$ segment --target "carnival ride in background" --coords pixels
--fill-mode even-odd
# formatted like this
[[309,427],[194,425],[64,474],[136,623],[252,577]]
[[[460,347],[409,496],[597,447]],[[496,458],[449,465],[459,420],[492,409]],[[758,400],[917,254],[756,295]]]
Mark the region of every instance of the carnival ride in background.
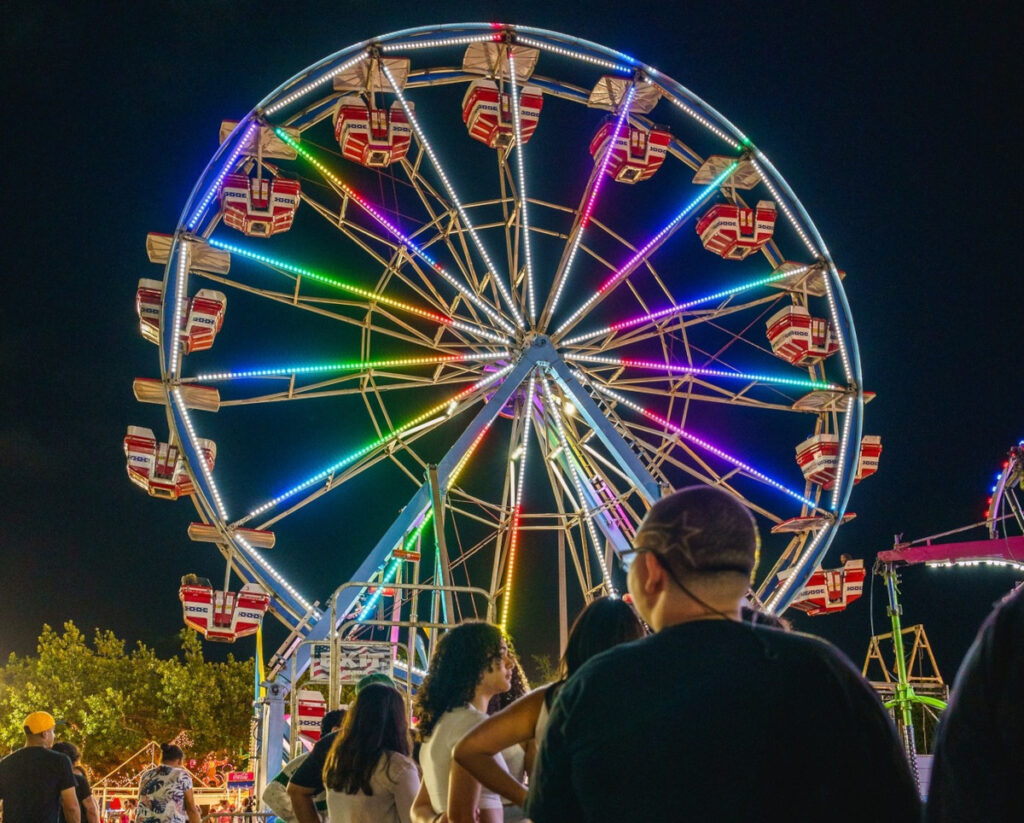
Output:
[[[221,125],[221,145],[195,185],[173,234],[149,234],[146,252],[165,274],[139,280],[137,302],[142,335],[158,345],[160,377],[135,380],[137,399],[165,406],[169,438],[133,425],[124,441],[129,477],[155,497],[191,497],[200,516],[187,535],[215,545],[228,563],[222,588],[190,576],[180,590],[186,622],[211,639],[229,641],[253,632],[266,612],[281,620],[290,634],[270,664],[262,737],[262,762],[281,761],[285,696],[312,662],[314,644],[383,640],[411,687],[439,629],[470,616],[485,616],[512,630],[530,615],[516,609],[516,592],[540,577],[555,580],[557,625],[563,643],[573,601],[620,590],[617,560],[651,503],[671,488],[696,482],[724,488],[750,508],[767,536],[755,596],[767,610],[836,611],[861,594],[863,562],[824,572],[819,566],[847,512],[852,485],[877,471],[881,442],[861,433],[864,401],[856,337],[839,270],[798,197],[749,138],[704,101],[657,69],[605,47],[549,31],[516,26],[454,25],[401,31],[345,48],[287,80],[241,120]],[[337,565],[352,570],[323,607],[306,599],[263,554],[276,543],[293,552],[308,539],[314,514],[330,545],[345,545],[337,523],[360,521],[381,535],[369,551],[341,548]],[[292,714],[310,730],[323,705],[300,707],[294,693]],[[390,525],[384,511],[403,506]]]

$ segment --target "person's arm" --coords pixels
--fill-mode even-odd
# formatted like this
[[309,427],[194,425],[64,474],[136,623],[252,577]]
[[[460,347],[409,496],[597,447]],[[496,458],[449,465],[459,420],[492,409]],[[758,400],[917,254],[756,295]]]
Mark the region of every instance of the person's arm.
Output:
[[81,811],[75,786],[73,785],[62,790],[60,794],[60,799],[64,817],[65,823],[81,823]]
[[480,783],[453,759],[449,777],[447,812],[450,823],[475,823],[477,818],[477,806],[479,801],[481,788]]
[[[412,810],[416,797],[420,781],[419,773],[415,765],[410,759],[400,760],[400,766],[393,790],[395,799],[395,804],[400,823],[412,823]],[[398,758],[398,755],[393,755],[393,758]]]
[[82,807],[84,807],[86,819],[87,823],[100,823],[99,809],[96,801],[94,797],[91,795],[81,802]]
[[292,805],[295,818],[299,823],[321,823],[320,818],[315,806],[314,797],[320,791],[316,788],[299,785],[293,781],[288,784],[287,793]]
[[454,760],[484,786],[520,806],[526,801],[527,789],[510,775],[497,756],[501,751],[514,745],[532,741],[534,732],[547,688],[538,689],[523,697],[478,725],[466,734],[454,749]]
[[445,814],[435,812],[430,800],[428,791],[426,787],[425,783],[421,782],[410,811],[410,815],[412,823],[448,823],[448,819]]
[[535,823],[561,823],[583,819],[580,800],[576,795],[572,777],[572,761],[573,721],[576,716],[588,717],[585,707],[581,707],[583,682],[578,675],[560,689],[551,709],[550,719],[543,740],[539,742],[535,772],[531,777],[531,786],[524,809],[527,817]]
[[200,823],[201,817],[199,809],[195,802],[193,791],[190,787],[184,794],[184,804],[186,813],[189,823]]

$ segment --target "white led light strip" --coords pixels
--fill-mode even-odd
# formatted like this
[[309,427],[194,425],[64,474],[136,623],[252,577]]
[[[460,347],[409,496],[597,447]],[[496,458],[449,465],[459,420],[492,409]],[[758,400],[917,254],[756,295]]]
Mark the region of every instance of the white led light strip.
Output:
[[826,527],[815,534],[810,543],[804,550],[798,563],[791,568],[791,572],[786,579],[767,600],[765,604],[765,611],[774,614],[782,598],[794,584],[800,572],[807,564],[810,559],[816,552],[817,545],[831,529]]
[[249,556],[253,559],[276,581],[308,612],[311,608],[311,604],[302,597],[297,590],[288,583],[283,576],[279,573],[240,535],[234,534],[233,539],[244,548]]
[[182,345],[179,332],[180,320],[184,313],[185,301],[185,295],[187,291],[187,280],[189,248],[186,242],[179,238],[177,243],[178,253],[177,282],[175,298],[175,310],[173,319],[174,327],[170,330],[165,330],[171,337],[172,341],[171,346],[169,372],[176,377],[178,371]]
[[404,51],[415,49],[452,46],[481,42],[495,41],[496,36],[493,32],[489,34],[435,39],[384,44],[379,47],[382,52]]
[[524,321],[503,280],[490,258],[471,221],[456,193],[437,156],[421,128],[413,111],[386,64],[381,62],[381,67],[389,82],[418,138],[430,158],[433,165],[483,260],[499,289],[520,328],[525,328]]
[[507,561],[508,573],[502,607],[500,624],[502,628],[507,627],[508,615],[510,609],[512,576],[514,572],[519,536],[519,527],[525,482],[527,457],[529,449],[529,438],[531,429],[535,390],[535,376],[531,373],[528,389],[525,410],[518,483],[515,491],[513,533],[510,543],[510,553]]
[[264,109],[266,115],[272,114],[303,96],[347,69],[367,59],[368,55],[364,50],[358,55],[342,64],[327,74],[311,82]]
[[[830,508],[834,511],[838,509],[840,491],[848,464],[847,456],[850,449],[850,432],[854,415],[853,409],[845,413],[842,437],[840,445],[839,456],[834,483]],[[860,443],[853,444],[854,452],[854,472],[858,468],[860,456]]]
[[227,520],[226,510],[218,488],[214,482],[211,472],[204,457],[202,448],[198,442],[198,438],[189,416],[179,388],[173,388],[172,393],[181,418],[184,421],[190,443],[198,455],[199,459],[200,469],[213,494],[218,514],[223,521]]
[[761,179],[769,190],[775,202],[782,209],[790,223],[797,232],[805,246],[812,255],[818,256],[820,252],[812,242],[801,225],[796,219],[785,200],[781,196],[771,180],[757,161],[756,157],[750,156],[750,160]]
[[519,96],[513,52],[509,48],[508,57],[516,145],[519,192],[526,272],[526,284],[529,318],[532,324],[536,317],[536,304],[533,277],[531,249],[527,203],[527,195],[525,179],[524,154],[521,125]]
[[555,401],[547,378],[542,373],[541,381],[548,409],[555,421],[560,444],[572,480],[578,496],[580,507],[600,565],[604,582],[610,596],[615,597],[618,593],[613,583],[605,560],[589,506],[586,501],[581,482],[577,472],[574,458],[570,450],[559,407]]
[[734,150],[738,150],[742,144],[734,140],[736,139],[716,126],[710,121],[679,99],[673,95],[669,95],[668,100],[706,128],[729,144]]
[[516,43],[531,46],[557,54],[620,72],[631,72],[631,68],[614,62],[533,39],[525,36],[516,35]]
[[553,316],[566,283],[569,278],[574,260],[579,248],[584,230],[590,218],[609,163],[624,122],[628,116],[629,108],[635,95],[635,85],[631,85],[618,117],[613,131],[605,147],[592,189],[581,212],[579,223],[566,264],[551,304],[549,315]]

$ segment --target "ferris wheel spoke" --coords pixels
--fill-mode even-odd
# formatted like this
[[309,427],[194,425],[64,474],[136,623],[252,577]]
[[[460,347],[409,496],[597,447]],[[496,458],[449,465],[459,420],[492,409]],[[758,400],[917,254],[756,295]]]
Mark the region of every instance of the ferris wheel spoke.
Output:
[[[536,319],[536,300],[533,271],[525,166],[525,155],[520,108],[520,94],[515,66],[514,49],[508,48],[507,53],[510,79],[512,110],[514,126],[518,190],[517,205],[518,224],[521,228],[525,268],[525,290],[527,301],[529,319],[532,326]],[[518,268],[509,268],[514,282]]]
[[275,133],[293,148],[319,172],[339,193],[347,196],[387,231],[417,256],[426,262],[431,268],[507,333],[514,334],[515,330],[502,316],[476,293],[453,276],[414,241],[384,216],[381,209],[355,191],[304,147],[294,140],[281,129],[275,129]]
[[685,441],[731,464],[746,474],[785,494],[812,509],[817,508],[816,502],[808,498],[802,493],[792,489],[701,437],[672,422],[656,412],[638,403],[627,398],[618,392],[598,382],[591,381],[590,385],[599,393],[620,403],[662,426],[681,441]]
[[343,468],[381,448],[387,448],[390,443],[412,429],[441,423],[468,407],[479,399],[482,391],[500,380],[514,368],[514,364],[510,364],[457,393],[447,400],[435,405],[393,430],[373,440],[367,445],[345,456],[296,485],[253,509],[242,519],[231,525],[242,525],[262,513],[277,506],[282,502],[315,485],[327,481]]
[[636,94],[636,83],[631,83],[621,103],[612,134],[604,147],[599,161],[595,164],[584,190],[569,237],[555,272],[552,290],[542,314],[541,325],[547,327],[557,307],[559,299],[567,282],[585,230],[589,224],[600,192],[606,177],[607,168],[624,125],[628,119],[630,107]]
[[793,269],[781,270],[777,269],[769,274],[757,277],[711,294],[630,317],[588,332],[581,333],[562,340],[562,345],[571,346],[604,335],[612,335],[632,329],[648,326],[690,312],[698,307],[719,301],[724,301],[736,295],[792,277],[807,273],[816,268],[819,264],[812,264]]
[[450,315],[441,314],[435,311],[412,305],[404,301],[371,291],[342,280],[334,276],[321,273],[308,268],[262,254],[210,237],[207,242],[214,247],[261,264],[271,269],[359,296],[372,303],[380,304],[495,342],[504,342],[505,338],[501,335],[484,329]]
[[709,184],[644,245],[620,268],[602,283],[595,293],[576,309],[555,331],[555,336],[559,338],[571,329],[612,292],[618,285],[635,271],[677,231],[688,217],[723,185],[739,164],[738,160],[732,163],[714,180]]
[[576,491],[581,516],[584,520],[602,571],[602,578],[609,594],[615,595],[616,590],[605,562],[593,517],[583,489],[583,480],[577,472],[566,434],[560,408],[556,402],[548,380],[542,372],[540,379],[547,415],[554,426],[566,465],[566,472],[571,478]]
[[474,227],[436,153],[420,125],[413,108],[407,101],[400,84],[396,82],[386,62],[382,61],[380,65],[420,143],[427,153],[451,201],[459,215],[486,267],[487,271],[496,284],[507,306],[520,328],[524,327],[523,319],[505,284]]

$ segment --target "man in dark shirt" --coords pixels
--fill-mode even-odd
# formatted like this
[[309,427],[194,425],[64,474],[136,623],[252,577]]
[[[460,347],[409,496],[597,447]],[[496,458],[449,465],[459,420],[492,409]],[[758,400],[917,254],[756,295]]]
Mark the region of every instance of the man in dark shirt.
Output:
[[915,821],[920,813],[917,791],[893,725],[874,693],[844,656],[819,639],[739,621],[740,607],[756,564],[759,538],[750,512],[725,490],[693,486],[658,501],[640,526],[629,559],[628,585],[638,611],[656,633],[593,657],[565,685],[555,701],[527,802],[527,815],[536,823],[568,823],[601,821],[657,823],[684,820],[747,821],[764,819],[765,809],[785,807],[788,818],[839,821]]
[[[80,764],[80,751],[77,746],[68,741],[57,741],[52,745],[52,750],[65,755],[71,760],[74,777],[76,784],[76,796],[80,805],[83,823],[100,823],[97,803],[92,794],[88,779]],[[66,823],[62,813],[59,819],[62,823]]]
[[[294,819],[300,823],[320,823],[321,815],[317,800],[325,791],[322,775],[328,752],[345,716],[346,711],[341,709],[327,712],[322,721],[321,736],[308,755],[292,773],[287,786],[287,795],[291,803]],[[323,804],[323,817],[326,818],[326,800]]]
[[81,823],[79,803],[76,794],[71,762],[65,755],[50,750],[54,740],[55,719],[47,712],[33,712],[25,719],[23,726],[26,736],[26,745],[0,761],[0,798],[4,823],[55,823],[62,809],[66,823]]
[[1019,819],[1021,815],[1020,787],[1024,782],[1024,760],[1021,753],[1024,748],[1024,585],[1003,600],[983,624],[958,673],[948,707],[939,724],[925,819],[930,823],[969,823]]

